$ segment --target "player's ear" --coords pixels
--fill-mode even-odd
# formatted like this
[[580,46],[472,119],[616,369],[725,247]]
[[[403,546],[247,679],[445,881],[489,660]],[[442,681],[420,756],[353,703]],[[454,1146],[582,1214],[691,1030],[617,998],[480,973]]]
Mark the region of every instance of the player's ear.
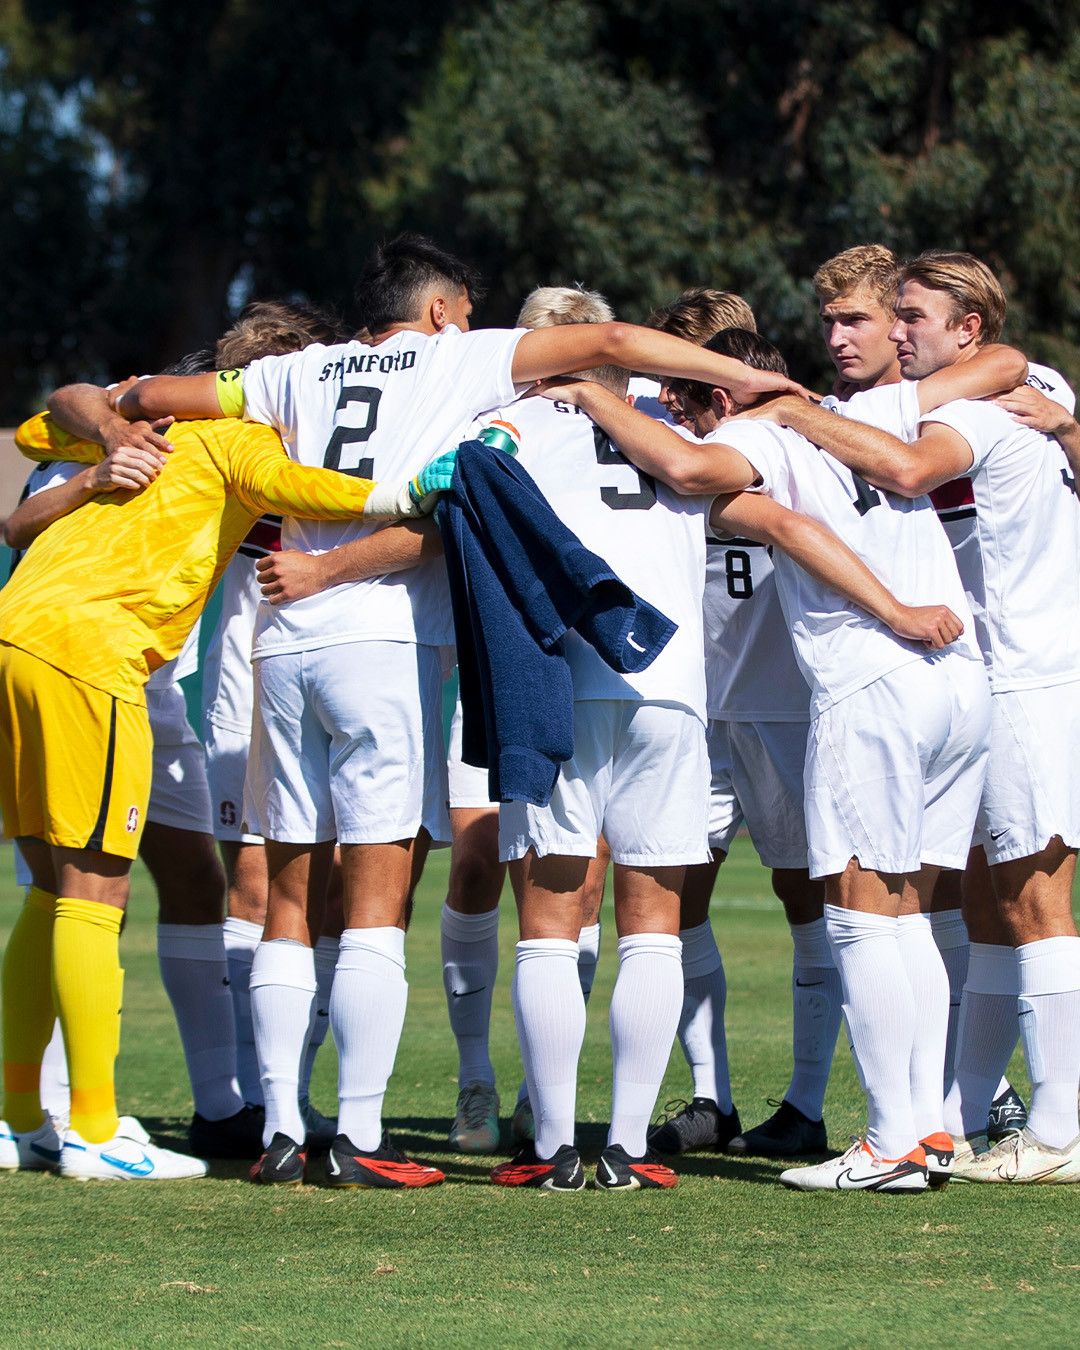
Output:
[[428,315],[431,325],[435,332],[441,332],[450,321],[449,309],[445,298],[437,292],[431,297],[428,307],[429,311]]
[[965,347],[973,342],[978,342],[982,332],[982,320],[979,314],[973,312],[963,316],[958,325],[958,342],[961,347]]

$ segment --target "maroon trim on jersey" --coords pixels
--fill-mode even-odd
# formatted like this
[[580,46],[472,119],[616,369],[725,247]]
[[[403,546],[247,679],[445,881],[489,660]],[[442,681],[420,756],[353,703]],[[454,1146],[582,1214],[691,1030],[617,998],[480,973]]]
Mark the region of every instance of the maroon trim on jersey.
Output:
[[971,478],[961,477],[941,485],[928,494],[937,513],[943,517],[947,514],[952,518],[956,518],[955,513],[962,508],[971,508],[965,514],[973,513],[975,502]]
[[255,522],[240,546],[239,551],[243,556],[257,558],[265,556],[269,553],[281,550],[281,532],[282,520],[280,516],[265,514]]

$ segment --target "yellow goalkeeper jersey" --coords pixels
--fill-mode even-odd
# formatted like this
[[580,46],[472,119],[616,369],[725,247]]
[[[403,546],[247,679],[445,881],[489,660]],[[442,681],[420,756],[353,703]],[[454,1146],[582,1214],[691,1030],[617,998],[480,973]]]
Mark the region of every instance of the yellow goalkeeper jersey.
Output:
[[[52,525],[32,544],[0,596],[0,640],[24,650],[73,677],[128,702],[142,703],[148,674],[177,655],[222,572],[253,523],[264,512],[319,520],[346,520],[361,515],[373,484],[367,480],[292,462],[275,432],[265,426],[228,419],[172,424],[167,434],[174,448],[157,480],[135,495],[122,491],[92,499]],[[102,456],[101,447],[75,438],[56,427],[48,413],[26,421],[15,434],[18,445],[30,458],[94,462]]]

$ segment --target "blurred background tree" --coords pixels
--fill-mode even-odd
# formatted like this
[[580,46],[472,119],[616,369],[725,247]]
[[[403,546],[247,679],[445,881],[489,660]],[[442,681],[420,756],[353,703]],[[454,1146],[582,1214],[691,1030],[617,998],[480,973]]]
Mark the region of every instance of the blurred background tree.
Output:
[[425,230],[480,265],[491,285],[478,322],[510,322],[524,291],[537,284],[578,280],[606,291],[622,316],[636,319],[689,283],[740,289],[803,378],[826,381],[809,278],[819,261],[856,241],[879,240],[906,254],[930,246],[971,248],[998,271],[1011,297],[1008,336],[1080,382],[1080,214],[1080,0],[1021,0],[1006,8],[965,1],[816,0],[414,0],[411,4],[333,0],[116,1],[109,6],[0,0],[0,167],[7,208],[0,222],[6,284],[0,289],[0,421],[20,417],[57,381],[151,369],[211,339],[249,296],[305,296],[348,309],[353,281],[370,243],[404,228]]

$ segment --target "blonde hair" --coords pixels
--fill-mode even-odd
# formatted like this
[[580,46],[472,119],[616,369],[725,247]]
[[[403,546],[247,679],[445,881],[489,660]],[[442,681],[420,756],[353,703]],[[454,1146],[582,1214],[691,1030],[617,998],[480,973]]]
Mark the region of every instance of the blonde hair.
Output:
[[268,355],[281,355],[297,351],[315,342],[333,344],[347,341],[349,335],[335,314],[305,302],[254,301],[248,304],[231,327],[218,340],[215,347],[215,361],[218,369],[230,369],[244,366],[255,360]]
[[738,294],[702,287],[694,287],[683,291],[675,300],[654,310],[646,322],[649,327],[677,336],[700,346],[720,331],[729,328],[737,328],[752,332],[757,331],[755,318],[749,304]]
[[997,342],[1004,325],[1007,303],[1003,288],[987,266],[970,253],[930,249],[902,266],[899,282],[916,281],[928,289],[944,291],[949,294],[954,304],[950,326],[955,327],[967,314],[976,313],[981,321],[980,342]]
[[546,286],[534,289],[524,300],[517,321],[517,327],[540,328],[572,323],[604,323],[614,320],[614,313],[609,303],[601,293],[584,289],[579,283],[571,287]]
[[830,303],[861,288],[867,289],[887,312],[892,312],[898,286],[899,262],[891,250],[880,244],[864,244],[847,249],[826,261],[818,268],[813,277],[813,285],[820,303]]

